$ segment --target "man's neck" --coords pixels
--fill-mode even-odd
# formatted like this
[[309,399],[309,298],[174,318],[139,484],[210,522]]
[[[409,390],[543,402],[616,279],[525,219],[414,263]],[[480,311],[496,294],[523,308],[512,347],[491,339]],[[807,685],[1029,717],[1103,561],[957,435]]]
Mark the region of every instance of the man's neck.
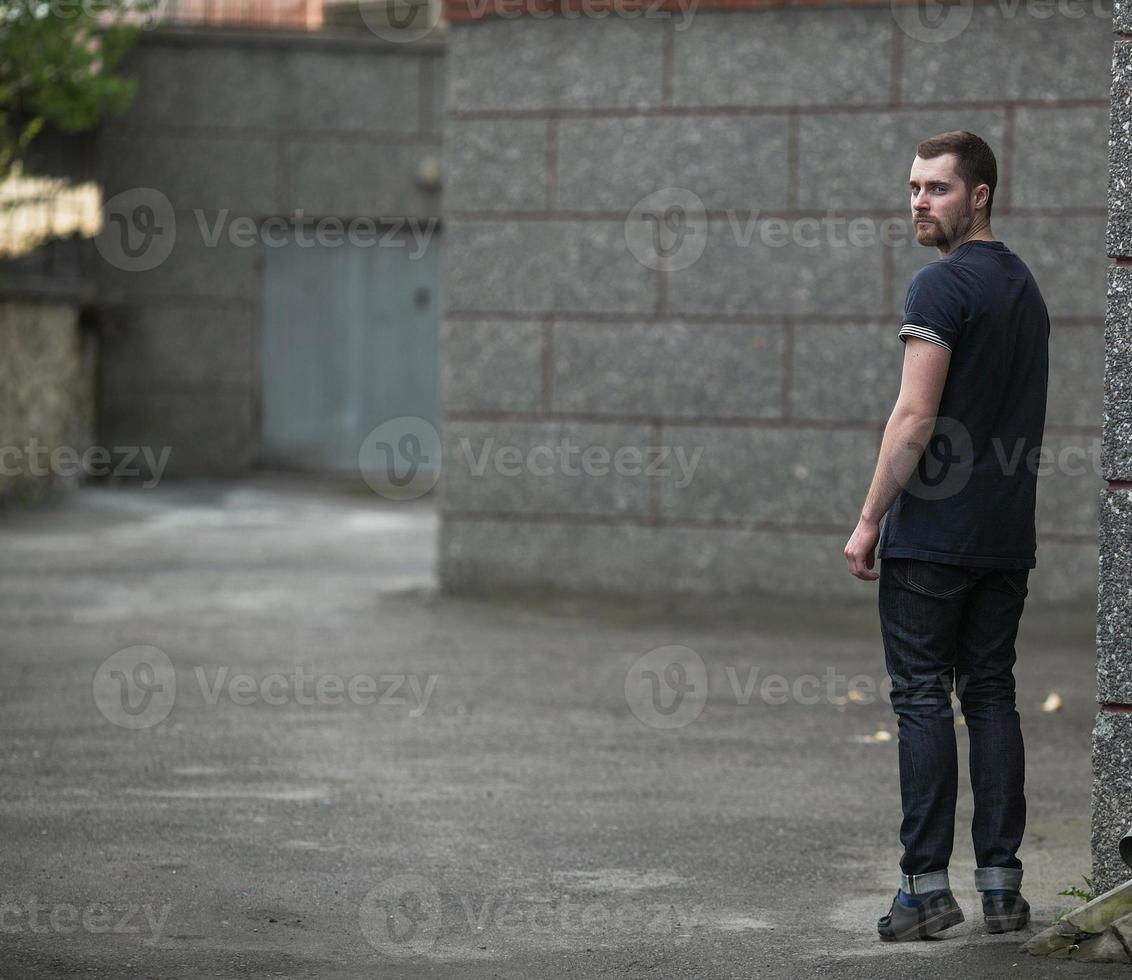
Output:
[[977,229],[972,229],[958,240],[952,243],[945,243],[938,246],[939,250],[941,256],[945,256],[962,245],[972,241],[996,241],[989,223]]

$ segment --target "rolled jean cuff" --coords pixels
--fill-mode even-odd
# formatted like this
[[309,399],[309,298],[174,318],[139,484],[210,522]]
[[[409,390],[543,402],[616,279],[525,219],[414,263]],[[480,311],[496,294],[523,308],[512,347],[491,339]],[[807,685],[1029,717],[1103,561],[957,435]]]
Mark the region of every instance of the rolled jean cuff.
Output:
[[997,889],[1019,890],[1023,874],[1023,870],[1019,868],[991,867],[975,868],[975,887],[977,891],[983,891]]
[[948,871],[944,869],[917,875],[911,875],[901,874],[901,888],[906,895],[920,894],[934,890],[950,888]]

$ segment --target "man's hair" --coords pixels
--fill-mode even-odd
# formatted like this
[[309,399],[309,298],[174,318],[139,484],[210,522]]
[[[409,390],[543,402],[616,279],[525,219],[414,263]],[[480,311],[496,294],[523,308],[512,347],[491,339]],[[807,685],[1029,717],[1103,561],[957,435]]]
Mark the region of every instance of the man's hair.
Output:
[[953,153],[957,155],[956,171],[965,184],[968,194],[979,184],[988,184],[989,192],[986,207],[986,214],[989,221],[997,180],[997,163],[991,148],[978,136],[966,130],[947,132],[934,136],[919,143],[916,149],[916,155],[925,160],[935,158],[948,153]]

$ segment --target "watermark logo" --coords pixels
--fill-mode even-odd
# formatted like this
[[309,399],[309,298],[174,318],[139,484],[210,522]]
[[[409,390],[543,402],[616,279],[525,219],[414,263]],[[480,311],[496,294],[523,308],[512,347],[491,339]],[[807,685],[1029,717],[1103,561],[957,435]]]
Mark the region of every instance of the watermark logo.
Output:
[[441,5],[439,0],[407,0],[393,0],[387,3],[374,2],[374,0],[358,0],[358,9],[363,23],[376,36],[384,40],[399,43],[408,43],[421,40],[436,31],[441,23]]
[[941,500],[951,498],[963,491],[977,471],[981,474],[995,473],[1008,478],[1020,478],[1023,473],[1038,477],[1058,473],[1073,477],[1092,475],[1103,480],[1102,440],[1096,436],[1086,445],[1067,443],[1056,450],[1038,440],[1020,435],[1009,441],[995,435],[986,441],[977,458],[970,429],[958,419],[946,416],[937,416],[931,433],[925,444],[908,443],[907,450],[918,454],[916,466],[903,487],[909,496],[924,500]]
[[[974,0],[914,0],[910,3],[890,0],[893,17],[900,30],[911,39],[927,43],[942,43],[955,39],[971,25],[974,11]],[[1112,20],[1112,0],[994,0],[985,7],[996,10],[1002,22],[1010,22],[1020,15],[1039,20],[1046,20],[1056,16],[1071,20],[1077,20],[1089,16],[1104,20]]]
[[442,919],[440,895],[431,882],[420,876],[408,874],[389,878],[368,892],[359,907],[359,921],[362,934],[370,945],[388,956],[402,958],[418,956],[428,951],[436,941],[440,931]]
[[146,729],[164,721],[172,710],[176,696],[176,674],[170,658],[159,648],[148,645],[136,645],[118,651],[102,663],[96,671],[93,682],[93,698],[98,709],[105,718],[116,726],[132,730]]
[[358,466],[363,479],[370,488],[380,495],[395,500],[413,499],[422,496],[435,486],[441,474],[441,450],[439,433],[428,420],[414,416],[402,416],[383,423],[371,431],[363,441],[358,453]]
[[970,432],[966,426],[957,419],[942,416],[937,417],[935,427],[920,457],[916,468],[905,485],[905,491],[911,496],[924,500],[938,500],[951,498],[962,491],[971,479],[974,462],[974,448]]
[[22,902],[9,900],[0,902],[0,934],[14,935],[28,932],[36,934],[53,933],[67,935],[80,931],[90,934],[112,934],[117,936],[142,935],[148,926],[148,936],[142,942],[148,946],[159,942],[172,905],[165,903],[158,907],[145,903],[140,905],[132,902],[123,904],[93,903],[82,907],[69,903],[43,904],[36,895]]
[[111,265],[123,271],[132,272],[149,271],[162,264],[172,252],[176,239],[176,220],[172,204],[166,195],[154,188],[140,187],[124,191],[107,200],[104,205],[103,227],[95,237],[95,246],[100,255]]
[[[674,645],[654,649],[636,660],[628,669],[625,680],[625,697],[632,713],[649,728],[668,729],[687,727],[701,716],[712,687],[708,665],[697,652],[685,646]],[[779,706],[791,703],[805,706],[826,705],[844,711],[849,704],[891,703],[892,681],[887,675],[879,680],[867,674],[845,675],[830,665],[822,675],[804,673],[791,677],[776,672],[765,672],[761,666],[726,664],[720,678],[716,669],[716,690],[728,705],[747,707],[755,704]],[[940,680],[943,685],[951,684],[949,676]]]
[[901,31],[912,39],[928,43],[943,43],[959,36],[970,24],[973,14],[973,0],[915,0],[911,3],[902,3],[898,0],[890,0],[894,19]]
[[127,446],[89,446],[81,452],[74,446],[50,446],[33,437],[23,446],[0,446],[0,477],[18,477],[26,475],[41,477],[52,475],[67,479],[83,475],[94,477],[133,478],[142,477],[142,488],[151,489],[160,482],[171,455],[173,447]]
[[[357,216],[346,221],[333,215],[310,219],[303,208],[292,209],[288,214],[263,217],[233,214],[227,207],[210,212],[195,207],[186,232],[197,236],[204,248],[214,249],[223,245],[237,249],[263,248],[278,249],[292,244],[300,248],[404,248],[411,262],[425,255],[441,221],[437,218]],[[105,202],[102,227],[95,239],[96,249],[106,262],[124,272],[145,272],[159,267],[170,257],[179,233],[177,218],[169,198],[158,189],[144,187],[125,190]]]
[[[718,229],[737,248],[800,249],[882,248],[901,249],[916,242],[913,226],[909,218],[892,215],[879,218],[857,214],[843,214],[831,207],[820,213],[785,214],[765,213],[756,208],[723,209]],[[679,271],[693,266],[704,255],[710,224],[708,213],[700,197],[686,188],[668,187],[654,192],[637,202],[628,213],[624,222],[624,236],[631,254],[644,268],[668,272]]]
[[627,672],[624,689],[626,701],[634,715],[645,724],[655,729],[672,729],[686,726],[698,718],[706,704],[708,693],[707,669],[702,657],[695,651],[682,645],[669,645],[652,650],[637,659]]
[[[702,906],[639,898],[580,901],[567,891],[540,894],[525,890],[519,895],[503,890],[451,895],[445,938],[454,942],[472,940],[481,948],[483,942],[493,940],[509,945],[507,937],[516,933],[560,938],[570,935],[609,939],[611,932],[638,938],[645,934],[679,943],[687,942],[693,929],[705,926],[708,920]],[[367,893],[358,909],[361,933],[372,947],[393,958],[406,959],[427,953],[437,943],[445,916],[437,887],[421,876],[406,874],[390,878]],[[581,872],[570,876],[583,879],[589,876]]]
[[700,258],[706,248],[708,231],[708,218],[703,201],[696,193],[685,188],[665,187],[652,193],[636,202],[624,221],[624,237],[630,252],[642,266],[656,271],[673,272],[690,267]]
[[300,248],[339,248],[347,245],[358,248],[410,248],[407,256],[410,261],[419,260],[425,253],[440,224],[440,218],[386,217],[379,221],[369,216],[358,216],[346,221],[333,215],[310,220],[303,209],[293,209],[288,216],[276,215],[258,219],[245,215],[233,216],[228,208],[220,208],[211,219],[203,209],[194,209],[193,214],[197,231],[206,248],[215,248],[223,241],[236,248],[247,249],[262,245],[268,248],[281,248],[293,243]]
[[[201,705],[213,707],[223,700],[237,706],[265,705],[336,706],[346,704],[361,706],[408,707],[408,717],[417,719],[426,711],[440,676],[434,673],[424,675],[399,673],[342,675],[331,672],[316,672],[301,664],[288,671],[275,671],[261,675],[234,671],[225,664],[210,671],[200,664],[192,667]],[[119,727],[135,730],[153,727],[168,717],[178,697],[186,696],[186,687],[178,688],[175,668],[167,654],[155,646],[141,645],[122,649],[110,657],[97,669],[92,686],[94,702],[104,717]]]
[[[524,448],[516,445],[496,445],[494,437],[485,438],[477,452],[470,438],[461,437],[460,450],[469,474],[481,478],[489,469],[502,477],[516,477],[525,474],[536,477],[577,476],[603,477],[612,474],[620,476],[677,477],[673,487],[684,490],[691,483],[704,451],[704,446],[693,447],[689,458],[686,446],[645,445],[622,445],[613,450],[604,445],[580,445],[564,436],[557,445],[539,444]],[[676,464],[676,470],[669,465],[670,460]]]

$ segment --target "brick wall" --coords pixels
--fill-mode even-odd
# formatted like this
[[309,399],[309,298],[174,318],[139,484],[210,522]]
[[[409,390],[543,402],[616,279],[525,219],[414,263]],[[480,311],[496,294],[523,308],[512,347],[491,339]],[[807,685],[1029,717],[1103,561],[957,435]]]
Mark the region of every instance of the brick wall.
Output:
[[[1096,17],[1042,19],[992,5],[966,7],[971,23],[955,40],[916,39],[887,4],[882,8],[696,10],[689,24],[674,16],[490,17],[451,25],[446,123],[446,282],[442,578],[450,590],[540,587],[635,593],[763,591],[862,598],[871,591],[847,574],[841,551],[855,524],[899,382],[903,346],[896,337],[907,282],[937,252],[911,243],[846,245],[850,219],[865,219],[879,236],[907,217],[907,176],[918,140],[947,129],[972,128],[993,145],[1001,163],[993,231],[1031,264],[1053,319],[1046,445],[1068,464],[1050,463],[1039,484],[1039,553],[1030,584],[1034,601],[1090,601],[1097,583],[1097,511],[1104,326],[1105,220],[1111,19]],[[703,451],[689,485],[674,463],[665,477],[591,465],[591,474],[535,473],[563,437],[599,453]],[[641,201],[646,211],[676,216],[703,252],[693,263],[657,268],[638,258]],[[767,244],[756,222],[779,217],[801,243]],[[505,446],[522,462],[475,469],[482,452]]]

